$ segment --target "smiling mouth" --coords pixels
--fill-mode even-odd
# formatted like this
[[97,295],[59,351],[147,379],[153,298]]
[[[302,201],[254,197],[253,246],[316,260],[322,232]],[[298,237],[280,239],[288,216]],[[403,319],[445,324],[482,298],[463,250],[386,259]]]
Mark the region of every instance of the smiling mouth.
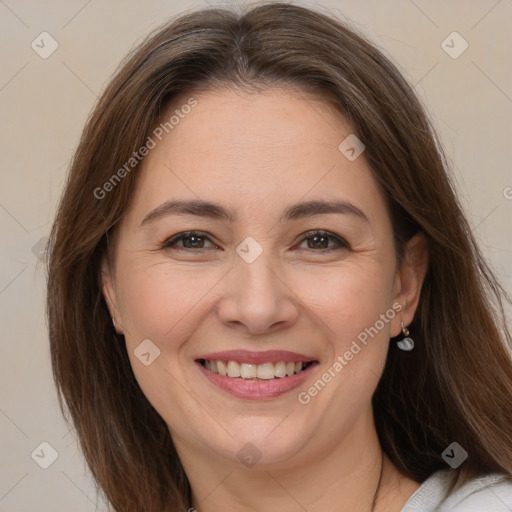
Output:
[[215,374],[226,377],[242,380],[255,381],[281,379],[285,379],[298,374],[306,370],[309,366],[313,365],[315,361],[304,362],[286,361],[282,361],[274,363],[268,362],[262,364],[242,363],[236,361],[218,360],[199,359],[198,362],[207,370]]

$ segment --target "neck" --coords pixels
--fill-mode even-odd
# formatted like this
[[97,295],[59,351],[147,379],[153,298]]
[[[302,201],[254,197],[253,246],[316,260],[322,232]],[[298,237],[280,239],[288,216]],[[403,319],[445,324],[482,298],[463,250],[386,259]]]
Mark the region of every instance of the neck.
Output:
[[285,463],[257,465],[248,468],[239,463],[224,459],[212,460],[211,454],[204,451],[197,452],[174,440],[192,489],[192,505],[198,512],[219,512],[227,509],[236,511],[259,512],[267,511],[270,503],[274,509],[284,512],[303,510],[314,512],[329,510],[357,512],[399,512],[409,496],[420,486],[416,482],[401,475],[382,452],[375,430],[372,416],[362,417],[343,441],[336,446],[323,447],[319,446],[308,447]]

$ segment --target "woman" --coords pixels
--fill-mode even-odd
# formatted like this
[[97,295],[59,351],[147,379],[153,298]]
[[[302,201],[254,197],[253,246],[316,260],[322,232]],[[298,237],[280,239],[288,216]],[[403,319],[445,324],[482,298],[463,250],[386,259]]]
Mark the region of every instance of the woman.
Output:
[[206,9],[178,17],[156,32],[129,57],[105,91],[88,122],[75,155],[50,240],[48,307],[53,369],[62,400],[75,424],[86,460],[103,492],[116,511],[247,510],[348,510],[355,512],[512,509],[512,364],[508,350],[511,339],[503,318],[502,296],[508,299],[481,255],[453,191],[440,144],[417,98],[394,66],[371,43],[335,19],[302,7],[271,2],[239,15],[220,9]]

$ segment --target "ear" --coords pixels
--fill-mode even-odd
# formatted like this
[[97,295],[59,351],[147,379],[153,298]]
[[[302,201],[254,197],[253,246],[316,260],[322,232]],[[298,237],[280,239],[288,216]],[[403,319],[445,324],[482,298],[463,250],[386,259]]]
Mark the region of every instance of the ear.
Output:
[[123,334],[121,319],[119,312],[115,287],[115,283],[112,268],[106,256],[104,256],[101,262],[100,269],[100,285],[104,299],[110,314],[114,322],[116,332],[119,334]]
[[402,307],[400,313],[395,317],[392,328],[393,329],[392,336],[397,336],[401,331],[401,320],[406,327],[412,322],[419,302],[421,290],[428,267],[428,243],[423,232],[419,232],[407,242],[404,253],[403,259],[395,277],[394,290],[394,302],[398,302]]

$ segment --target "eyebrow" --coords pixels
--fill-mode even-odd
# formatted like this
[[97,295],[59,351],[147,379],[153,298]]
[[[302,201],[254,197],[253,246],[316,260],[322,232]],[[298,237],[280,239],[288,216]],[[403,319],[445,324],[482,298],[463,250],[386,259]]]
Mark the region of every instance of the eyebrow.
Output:
[[[141,227],[146,224],[159,218],[170,215],[191,215],[209,218],[231,222],[235,222],[237,218],[236,214],[233,210],[218,203],[211,202],[197,199],[199,200],[178,200],[168,201],[158,206],[145,216],[141,223]],[[368,222],[367,216],[358,208],[354,205],[346,201],[338,200],[313,200],[309,201],[297,203],[289,206],[285,209],[278,222],[290,221],[313,216],[327,214],[349,214]]]

